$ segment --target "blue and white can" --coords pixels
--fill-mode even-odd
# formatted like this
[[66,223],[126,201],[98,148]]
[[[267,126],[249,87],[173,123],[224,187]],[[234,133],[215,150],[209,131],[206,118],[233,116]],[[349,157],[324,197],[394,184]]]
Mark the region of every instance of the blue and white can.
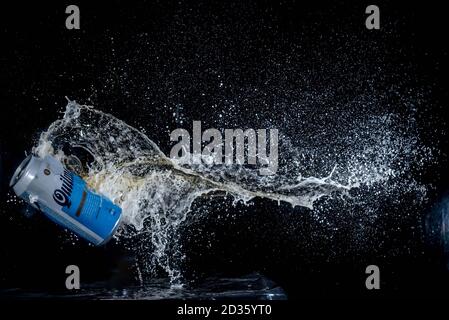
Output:
[[18,196],[43,213],[56,223],[72,231],[95,245],[102,245],[110,239],[118,228],[121,218],[121,208],[104,196],[96,193],[88,187],[82,178],[65,168],[62,163],[52,156],[41,158],[29,155],[16,170],[11,180],[10,185]]

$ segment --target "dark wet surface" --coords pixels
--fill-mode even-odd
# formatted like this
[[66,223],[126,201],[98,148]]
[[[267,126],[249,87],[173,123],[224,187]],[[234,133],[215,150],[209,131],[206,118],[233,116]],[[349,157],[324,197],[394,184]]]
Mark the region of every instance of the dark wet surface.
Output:
[[143,285],[131,286],[118,289],[109,289],[107,283],[101,282],[92,283],[81,287],[81,289],[72,291],[68,290],[64,291],[47,292],[40,290],[26,290],[15,288],[0,290],[0,299],[8,299],[10,298],[28,300],[26,299],[58,299],[97,300],[150,300],[173,299],[190,299],[213,300],[241,299],[250,300],[286,300],[287,296],[283,289],[272,281],[259,274],[255,273],[246,276],[233,278],[222,278],[214,277],[208,278],[194,286],[188,286],[171,285],[168,279],[164,278],[156,278],[145,282]]

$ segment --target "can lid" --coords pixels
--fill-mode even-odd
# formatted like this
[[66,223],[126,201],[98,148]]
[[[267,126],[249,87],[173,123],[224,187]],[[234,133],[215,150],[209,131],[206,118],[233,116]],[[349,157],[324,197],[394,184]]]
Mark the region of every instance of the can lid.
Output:
[[15,171],[10,181],[10,188],[11,186],[19,197],[26,189],[34,177],[34,176],[30,175],[29,169],[30,165],[30,163],[36,158],[32,155],[30,155],[26,157]]

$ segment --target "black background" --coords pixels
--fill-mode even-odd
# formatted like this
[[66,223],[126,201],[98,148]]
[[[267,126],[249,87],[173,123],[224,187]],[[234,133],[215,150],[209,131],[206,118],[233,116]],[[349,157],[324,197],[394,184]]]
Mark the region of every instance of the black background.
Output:
[[[78,240],[73,246],[65,239],[69,235],[39,216],[24,218],[17,206],[9,204],[8,182],[13,170],[34,144],[40,132],[59,116],[65,105],[65,96],[82,103],[92,104],[136,127],[144,128],[165,153],[169,151],[168,133],[179,125],[171,115],[178,105],[187,101],[191,108],[184,110],[187,124],[193,119],[203,119],[208,112],[208,100],[221,101],[225,97],[212,85],[216,79],[215,69],[223,71],[235,88],[258,86],[271,78],[259,68],[274,56],[281,57],[291,51],[287,44],[303,41],[303,61],[312,63],[317,50],[331,51],[325,39],[336,34],[355,34],[354,46],[373,46],[372,56],[384,55],[391,64],[412,65],[420,83],[432,87],[432,98],[424,122],[431,118],[437,125],[445,126],[445,107],[448,101],[445,79],[448,75],[445,12],[442,6],[430,3],[413,4],[393,2],[375,2],[381,8],[381,31],[367,31],[364,25],[366,3],[360,2],[283,1],[275,3],[220,2],[152,1],[147,2],[107,1],[91,3],[78,2],[81,12],[81,30],[66,30],[64,9],[69,3],[8,3],[1,7],[1,137],[1,150],[0,281],[2,287],[38,288],[42,290],[62,290],[65,278],[64,269],[67,264],[78,264],[83,272],[83,282],[110,279],[111,286],[120,286],[126,280],[134,279],[126,251],[115,242],[101,248],[94,248]],[[303,250],[308,231],[318,228],[311,217],[303,219],[304,228],[278,235],[294,213],[287,205],[280,205],[258,200],[255,206],[233,208],[226,223],[215,221],[213,215],[194,223],[193,231],[185,230],[188,257],[186,269],[192,280],[212,274],[231,275],[259,271],[281,284],[291,298],[306,296],[350,297],[439,297],[447,295],[449,281],[440,251],[425,246],[422,235],[396,231],[388,249],[355,257],[347,254],[329,261],[326,257],[334,245],[324,240],[311,249]],[[436,200],[448,188],[449,175],[446,158],[448,143],[444,142],[437,146],[441,151],[441,160],[427,171],[424,178],[432,181],[437,187],[432,197]],[[366,291],[364,269],[369,263],[381,265],[382,291]],[[204,237],[194,235],[202,228],[216,234],[211,249],[204,247]],[[242,95],[241,91],[230,89],[225,96]],[[349,240],[342,235],[340,246]]]

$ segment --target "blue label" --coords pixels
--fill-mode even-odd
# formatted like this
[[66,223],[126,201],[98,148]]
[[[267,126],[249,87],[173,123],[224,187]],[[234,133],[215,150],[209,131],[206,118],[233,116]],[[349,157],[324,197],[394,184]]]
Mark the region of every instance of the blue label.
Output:
[[70,197],[72,192],[73,186],[73,174],[65,168],[64,171],[62,175],[60,175],[59,179],[61,180],[62,184],[61,189],[56,189],[53,194],[53,198],[57,204],[58,203],[61,206],[65,207],[69,207],[71,206],[71,202]]
[[58,203],[63,203],[62,207],[62,211],[66,213],[78,221],[87,228],[102,238],[106,239],[112,236],[121,214],[121,208],[115,205],[108,199],[88,189],[85,181],[78,176],[66,170],[61,177],[63,183],[61,188],[54,191],[53,198]]

